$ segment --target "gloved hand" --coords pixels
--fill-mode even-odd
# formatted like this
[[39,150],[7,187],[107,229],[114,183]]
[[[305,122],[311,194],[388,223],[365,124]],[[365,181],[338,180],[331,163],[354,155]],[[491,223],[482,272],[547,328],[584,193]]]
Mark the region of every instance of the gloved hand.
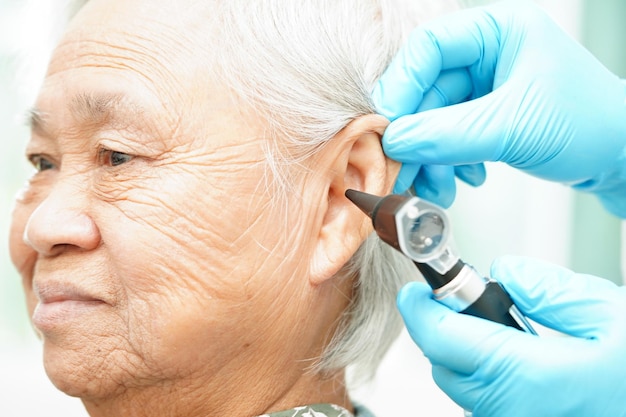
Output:
[[415,30],[379,81],[373,93],[373,99],[380,113],[393,121],[383,136],[383,146],[388,156],[404,163],[395,191],[400,193],[414,182],[418,195],[446,206],[453,201],[455,193],[454,172],[471,183],[480,183],[484,173],[477,164],[487,161],[501,161],[541,178],[566,183],[597,194],[609,210],[626,218],[626,91],[623,82],[601,65],[590,53],[569,37],[539,9],[530,2],[512,1],[460,12],[429,23]]
[[528,258],[504,257],[492,264],[492,276],[503,284],[520,310],[533,320],[568,335],[536,336],[471,316],[454,312],[432,299],[430,289],[423,283],[410,283],[398,295],[398,305],[411,336],[432,363],[434,380],[443,391],[462,407],[473,411],[473,417],[527,417],[531,416],[570,417],[626,417],[626,289],[601,278],[574,273],[566,269]]

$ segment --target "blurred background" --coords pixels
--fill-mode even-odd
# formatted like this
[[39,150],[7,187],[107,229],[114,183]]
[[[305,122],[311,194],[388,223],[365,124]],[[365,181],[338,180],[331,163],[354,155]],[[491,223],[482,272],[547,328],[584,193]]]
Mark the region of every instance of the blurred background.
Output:
[[[506,253],[532,256],[622,283],[626,247],[621,238],[626,229],[620,220],[606,213],[592,196],[574,193],[563,186],[534,179],[497,164],[488,166],[488,180],[483,187],[474,190],[460,184],[457,201],[450,212],[454,226],[457,245],[464,258],[486,274],[493,258]],[[0,0],[0,139],[3,145],[0,156],[0,416],[87,416],[79,400],[68,397],[56,390],[47,379],[41,363],[41,348],[29,324],[19,279],[9,260],[7,238],[13,198],[31,171],[22,155],[29,134],[20,117],[31,103],[38,86],[31,83],[23,84],[16,80],[41,78],[40,64],[20,66],[17,58],[20,50],[42,40],[37,35],[51,27],[51,1],[40,1],[31,12],[40,17],[40,24],[25,26],[20,18],[22,0]],[[428,363],[406,334],[402,334],[383,363],[377,379],[372,384],[354,390],[354,397],[368,405],[378,417],[389,417],[401,415],[461,416],[461,410],[442,394],[432,382]],[[589,48],[609,69],[626,79],[626,25],[622,24],[626,13],[626,2],[619,0],[536,0],[567,32]],[[479,5],[488,1],[465,1],[470,5]],[[38,43],[43,51],[47,47]]]

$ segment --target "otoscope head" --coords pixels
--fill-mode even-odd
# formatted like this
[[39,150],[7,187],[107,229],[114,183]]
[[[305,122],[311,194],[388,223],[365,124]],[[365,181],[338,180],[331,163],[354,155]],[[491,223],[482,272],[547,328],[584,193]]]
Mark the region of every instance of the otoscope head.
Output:
[[449,247],[450,239],[450,226],[447,217],[441,208],[433,204],[415,197],[409,197],[401,195],[390,195],[383,197],[376,196],[354,190],[346,190],[346,197],[351,201],[372,219],[374,229],[381,239],[413,260],[433,288],[437,288],[449,280],[448,273],[459,268],[459,257],[455,255]]

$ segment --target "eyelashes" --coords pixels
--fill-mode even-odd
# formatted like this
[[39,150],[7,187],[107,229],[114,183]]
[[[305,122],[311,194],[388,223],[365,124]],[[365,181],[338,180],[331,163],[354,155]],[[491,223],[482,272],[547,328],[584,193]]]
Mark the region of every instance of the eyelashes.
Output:
[[41,154],[36,154],[28,156],[29,163],[30,162],[37,172],[41,172],[57,168],[56,167],[56,163],[52,162],[51,158],[45,155]]
[[129,162],[133,160],[134,156],[129,154],[104,148],[101,148],[98,153],[99,153],[99,162],[106,166],[115,167]]
[[[105,166],[116,167],[127,163],[133,160],[135,157],[129,154],[104,148],[101,148],[98,152],[98,162]],[[54,169],[58,167],[51,157],[45,154],[33,154],[26,157],[37,172],[42,172]]]

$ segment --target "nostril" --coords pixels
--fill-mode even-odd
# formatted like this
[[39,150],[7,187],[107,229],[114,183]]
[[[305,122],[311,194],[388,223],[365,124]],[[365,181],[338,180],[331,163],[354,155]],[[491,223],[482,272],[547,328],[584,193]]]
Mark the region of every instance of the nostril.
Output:
[[45,254],[50,257],[54,257],[69,249],[72,245],[64,244],[59,244],[52,246],[48,252]]

